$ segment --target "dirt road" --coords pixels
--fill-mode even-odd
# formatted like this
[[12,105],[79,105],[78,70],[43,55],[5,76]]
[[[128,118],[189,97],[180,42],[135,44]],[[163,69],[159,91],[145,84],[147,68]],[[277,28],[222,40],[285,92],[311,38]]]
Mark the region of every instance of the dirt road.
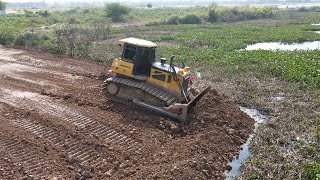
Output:
[[157,179],[223,179],[225,171],[228,167],[227,163],[239,152],[240,146],[248,137],[254,127],[254,121],[232,104],[222,98],[213,90],[202,99],[193,110],[188,117],[190,124],[184,126],[180,126],[165,118],[108,101],[103,95],[101,89],[102,82],[108,75],[108,65],[64,58],[44,53],[0,47],[0,153],[0,177],[6,179],[21,179],[25,178],[34,179],[87,179]]

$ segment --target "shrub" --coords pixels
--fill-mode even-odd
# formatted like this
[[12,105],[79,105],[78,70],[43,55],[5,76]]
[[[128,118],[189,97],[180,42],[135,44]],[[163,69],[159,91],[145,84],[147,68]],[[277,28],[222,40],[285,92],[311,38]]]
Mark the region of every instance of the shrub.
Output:
[[167,20],[167,24],[174,25],[175,25],[179,24],[180,20],[181,19],[177,16],[173,16],[171,17]]
[[211,9],[209,12],[208,17],[208,21],[212,23],[218,22],[219,18],[219,16],[215,9]]
[[23,46],[29,48],[37,48],[35,49],[39,48],[39,46],[41,38],[36,34],[30,31],[27,31],[23,33],[17,37],[14,41],[14,45],[19,46]]
[[50,16],[50,13],[46,10],[44,11],[37,11],[36,14],[38,15],[46,18]]
[[183,24],[200,24],[202,23],[202,19],[198,16],[194,14],[189,14],[191,15],[188,15],[184,17],[181,19],[180,18],[180,23]]
[[233,22],[247,20],[257,19],[270,18],[274,16],[274,14],[271,8],[226,8],[217,10],[217,8],[210,9],[210,10],[208,14],[208,21],[212,23],[219,22]]
[[5,3],[1,1],[0,2],[0,10],[5,10],[6,8],[6,3]]
[[68,26],[64,29],[59,29],[55,31],[54,32],[55,43],[63,50],[66,49],[69,56],[73,57],[82,58],[87,58],[89,54],[89,50],[93,41],[93,39],[91,35],[92,30],[79,28],[71,26]]
[[90,13],[90,9],[85,9],[84,8],[83,13],[86,14]]
[[5,45],[11,45],[13,43],[14,39],[14,37],[15,37],[13,33],[8,31],[0,31],[0,44]]
[[66,46],[62,46],[56,42],[57,40],[58,39],[54,40],[50,39],[51,40],[48,40],[44,42],[44,46],[41,48],[45,51],[56,54],[67,54],[68,50]]
[[126,6],[121,5],[118,3],[109,3],[111,4],[106,4],[105,10],[106,12],[106,16],[110,18],[111,18],[112,22],[119,22],[123,21],[123,16],[129,14],[130,10],[131,9]]
[[306,8],[308,7],[301,7],[296,10],[299,12],[319,12],[320,11],[320,7],[318,6],[314,6],[310,7]]
[[75,14],[79,11],[76,9],[69,9],[71,10],[67,10],[62,13],[69,14]]
[[272,9],[268,8],[261,8],[263,9],[259,9],[255,12],[257,12],[257,18],[269,18],[273,16],[274,15],[272,11]]
[[104,19],[97,19],[96,21],[92,22],[91,26],[93,27],[92,31],[91,32],[91,36],[92,36],[94,40],[106,40],[108,36],[110,33],[110,22]]
[[69,24],[77,24],[79,22],[74,18],[70,18],[68,21]]
[[34,16],[34,13],[33,12],[28,10],[24,10],[24,13],[25,17],[29,18]]

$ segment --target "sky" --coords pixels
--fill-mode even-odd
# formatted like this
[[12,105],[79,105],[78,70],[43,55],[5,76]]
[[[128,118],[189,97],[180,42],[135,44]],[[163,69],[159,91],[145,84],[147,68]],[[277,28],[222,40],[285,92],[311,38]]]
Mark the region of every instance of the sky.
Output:
[[[71,2],[69,1],[74,2],[91,2],[89,1],[93,2],[96,1],[100,2],[115,1],[121,2],[122,1],[131,1],[129,0],[2,0],[0,1],[9,2],[40,2],[45,1],[46,3],[57,2],[62,2],[62,3],[67,1],[68,3],[68,1]],[[136,0],[131,0],[134,1],[138,1]],[[143,1],[145,0],[141,0],[139,1]],[[171,0],[166,0],[169,1]]]
[[3,0],[1,1],[8,2],[41,2],[41,0]]
[[[44,1],[48,3],[53,2],[61,2],[61,0],[1,0],[4,2],[22,2],[20,3],[27,2],[40,2]],[[63,0],[63,2],[70,1],[74,2],[78,2],[89,1],[90,3],[90,0]],[[96,1],[103,1],[101,0],[93,0]]]

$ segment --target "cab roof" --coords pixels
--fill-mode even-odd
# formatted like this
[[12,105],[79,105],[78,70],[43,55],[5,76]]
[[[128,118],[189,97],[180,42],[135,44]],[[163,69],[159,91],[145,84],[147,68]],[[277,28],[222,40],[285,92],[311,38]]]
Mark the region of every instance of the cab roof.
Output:
[[158,46],[154,43],[153,42],[141,39],[136,39],[138,38],[129,37],[131,38],[127,38],[119,40],[118,44],[121,46],[123,46],[126,42],[126,44],[130,44],[142,47],[150,48],[154,48]]

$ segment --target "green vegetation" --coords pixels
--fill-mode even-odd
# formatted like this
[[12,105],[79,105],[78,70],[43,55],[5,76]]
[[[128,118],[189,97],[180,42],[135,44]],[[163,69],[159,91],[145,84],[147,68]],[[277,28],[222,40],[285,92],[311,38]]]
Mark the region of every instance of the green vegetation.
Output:
[[[200,24],[202,23],[202,19],[196,15],[194,14],[190,14],[185,16],[182,18],[177,17],[179,16],[173,16],[169,18],[166,22],[160,24],[178,25],[179,24]],[[158,25],[156,24],[147,24],[150,25]]]
[[6,8],[6,4],[4,2],[0,1],[0,10],[5,10]]
[[[158,13],[160,17],[156,22],[152,22],[147,25],[153,25],[168,24],[172,25],[183,24],[199,24],[203,22],[217,23],[228,22],[228,23],[233,22],[250,20],[259,19],[273,18],[279,10],[268,8],[260,8],[238,7],[230,8],[214,6],[210,6],[209,8],[202,7],[201,11],[200,13],[200,8],[180,8],[185,10],[186,12],[181,12],[180,11],[172,12],[170,8],[162,10],[167,13],[170,17],[166,19],[162,18],[161,13]],[[141,12],[136,15],[141,17]],[[152,18],[152,14],[149,19],[150,21]],[[192,12],[192,14],[186,13],[187,12]],[[205,11],[208,14],[204,14]]]
[[246,8],[248,7],[242,8],[237,7],[231,8],[223,8],[211,7],[208,14],[208,21],[213,23],[220,22],[232,22],[248,20],[259,19],[271,18],[274,17],[274,11],[270,8]]
[[[266,75],[278,77],[285,80],[299,83],[301,87],[319,87],[320,82],[319,73],[319,51],[303,51],[283,52],[256,50],[258,51],[239,51],[248,45],[260,42],[284,42],[289,43],[320,40],[319,35],[308,31],[320,30],[320,28],[306,24],[301,24],[299,18],[304,21],[307,13],[310,21],[320,17],[312,12],[290,12],[277,11],[267,8],[223,8],[212,6],[208,8],[194,8],[192,14],[184,14],[179,10],[175,12],[176,8],[168,8],[167,12],[172,15],[166,22],[154,23],[153,26],[135,28],[134,32],[149,32],[158,29],[164,29],[169,33],[163,35],[155,33],[147,39],[159,42],[166,42],[180,45],[171,47],[159,47],[160,53],[167,57],[175,53],[180,60],[189,62],[206,61],[232,72],[253,72],[262,77]],[[26,10],[24,15],[14,15],[0,18],[4,25],[0,27],[0,43],[7,45],[13,44],[33,48],[40,49],[54,53],[64,53],[76,58],[86,58],[101,59],[91,52],[93,47],[100,49],[107,48],[102,44],[89,43],[88,41],[106,40],[110,33],[128,33],[126,29],[120,28],[111,32],[109,22],[105,21],[103,9],[70,9],[72,10],[54,12],[42,11],[34,12]],[[213,21],[236,21],[251,17],[256,18],[267,18],[277,13],[277,18],[283,18],[274,23],[238,24],[218,24],[187,25],[201,23],[203,19],[200,10],[210,10],[208,16]],[[123,20],[123,15],[129,13],[129,9],[117,3],[106,4],[105,9],[113,21]],[[145,13],[152,15],[151,11],[158,14],[160,9],[139,9],[140,13],[135,17],[143,19]],[[77,47],[72,47],[67,43],[68,36],[77,36],[70,43],[82,44]],[[295,17],[295,22],[290,22],[290,17],[285,15],[290,14]],[[144,38],[143,34],[137,33],[135,36]],[[54,23],[60,28],[50,28]],[[76,53],[72,49],[85,51]],[[179,34],[174,36],[169,34],[172,32]],[[66,43],[61,46],[62,41]],[[133,9],[133,13],[138,11]]]
[[174,7],[167,7],[147,8],[135,8],[131,9],[130,14],[135,17],[135,19],[141,20],[144,21],[153,22],[155,21],[160,22],[168,20],[171,16],[175,16],[182,17],[192,14],[194,14],[203,19],[207,16],[208,12],[208,7],[204,7],[198,6],[200,7],[178,7],[180,8]]
[[109,3],[111,4],[106,4],[106,16],[110,18],[111,18],[112,22],[120,22],[124,20],[124,16],[129,14],[130,10],[131,9],[127,7],[118,3]]
[[201,18],[194,14],[189,14],[191,15],[188,15],[180,19],[180,23],[183,24],[201,24],[202,22]]
[[170,25],[178,25],[180,22],[180,18],[177,16],[173,16],[169,18],[166,23]]
[[50,13],[46,10],[44,11],[37,11],[36,14],[41,16],[45,18],[49,17],[50,15]]
[[318,6],[314,6],[310,7],[302,7],[298,8],[298,11],[301,12],[320,12],[320,7]]
[[319,70],[320,72],[319,51],[268,51],[264,50],[248,51],[238,51],[244,48],[249,44],[268,41],[283,42],[291,43],[296,42],[300,42],[316,40],[320,40],[319,34],[305,31],[310,27],[305,25],[290,25],[286,24],[276,27],[263,24],[232,24],[228,25],[192,25],[194,26],[187,25],[179,26],[181,33],[176,36],[161,36],[154,39],[156,41],[168,41],[179,44],[179,47],[175,47],[161,48],[162,52],[166,56],[170,56],[170,54],[175,54],[182,60],[196,63],[198,61],[208,61],[214,64],[218,65],[222,68],[227,68],[231,71],[244,73],[253,72],[258,75],[261,74],[261,76],[272,75],[290,81],[299,83],[303,87],[319,87],[320,83]]
[[310,163],[305,165],[303,172],[304,178],[311,180],[319,180],[320,178],[320,160],[318,164],[314,163]]

